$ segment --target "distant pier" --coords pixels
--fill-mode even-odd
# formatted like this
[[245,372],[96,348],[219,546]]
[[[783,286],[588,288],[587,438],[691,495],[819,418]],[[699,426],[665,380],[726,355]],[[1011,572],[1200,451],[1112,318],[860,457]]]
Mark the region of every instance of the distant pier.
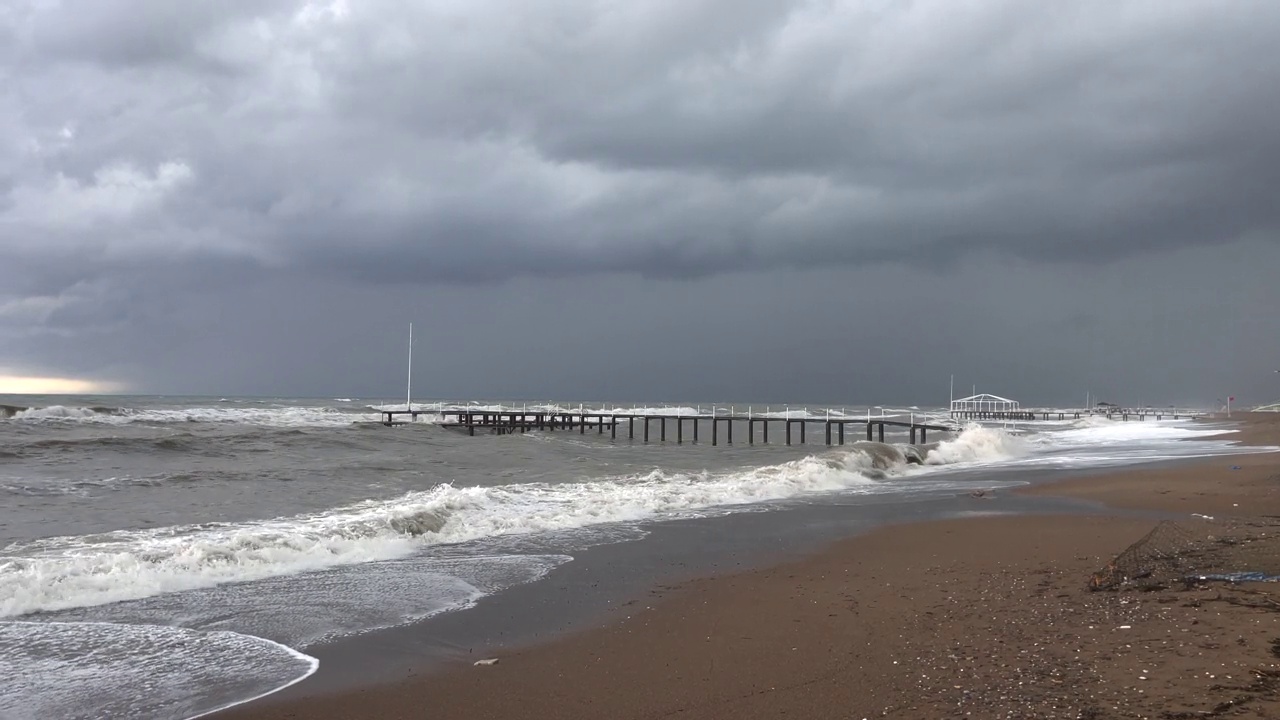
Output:
[[[604,435],[616,440],[623,431],[626,439],[647,442],[701,442],[708,432],[711,445],[734,444],[735,427],[746,430],[746,444],[767,443],[780,441],[787,445],[817,443],[817,438],[810,439],[810,431],[815,425],[825,445],[841,445],[864,436],[866,440],[884,442],[887,428],[906,433],[911,444],[926,443],[930,433],[961,431],[961,427],[881,416],[858,417],[841,414],[824,417],[799,417],[711,412],[684,413],[629,411],[580,410],[443,408],[380,410],[382,424],[389,426],[416,421],[422,414],[438,418],[437,426],[461,430],[472,436],[479,434],[497,435],[520,434],[537,431],[557,431]],[[1079,419],[1092,416],[1125,421],[1136,420],[1191,419],[1204,415],[1190,410],[1117,409],[1107,412],[1080,410],[952,410],[950,415],[953,420],[1002,422]]]
[[1020,421],[1081,419],[1083,417],[1104,417],[1110,420],[1128,421],[1133,420],[1144,421],[1150,418],[1158,421],[1167,418],[1177,420],[1201,417],[1205,413],[1189,411],[1149,409],[1133,409],[1102,412],[1048,410],[1024,410],[1002,411],[981,410],[965,411],[953,411],[949,414],[955,419]]
[[413,410],[381,410],[383,425],[392,425],[415,420],[420,414],[443,418],[439,426],[464,430],[469,434],[512,434],[536,431],[559,431],[602,434],[608,431],[611,439],[617,439],[620,429],[625,428],[626,438],[632,440],[667,442],[671,437],[676,443],[699,442],[701,433],[709,429],[711,445],[734,444],[734,425],[746,427],[747,444],[770,443],[770,427],[782,430],[782,441],[787,445],[808,443],[809,425],[819,426],[825,445],[842,445],[861,434],[849,431],[851,426],[865,432],[865,440],[884,442],[887,428],[906,429],[912,444],[927,442],[928,432],[956,432],[958,428],[934,424],[877,417],[858,418],[845,416],[820,418],[725,414],[665,414],[590,411],[474,410],[467,409]]

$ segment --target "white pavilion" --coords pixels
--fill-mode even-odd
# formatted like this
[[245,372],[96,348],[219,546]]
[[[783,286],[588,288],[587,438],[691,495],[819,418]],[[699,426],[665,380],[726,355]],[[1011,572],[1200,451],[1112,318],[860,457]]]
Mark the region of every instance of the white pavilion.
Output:
[[959,413],[1009,413],[1021,411],[1019,401],[984,393],[958,399],[953,399],[950,404],[950,411],[953,416]]

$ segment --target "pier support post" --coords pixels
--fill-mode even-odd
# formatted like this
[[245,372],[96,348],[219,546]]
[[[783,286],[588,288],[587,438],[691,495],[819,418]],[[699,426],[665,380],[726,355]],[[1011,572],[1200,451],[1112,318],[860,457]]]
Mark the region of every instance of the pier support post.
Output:
[[872,424],[869,420],[866,425],[866,441],[873,441],[873,428]]
[[676,417],[677,429],[677,443],[682,445],[683,441],[683,417]]
[[628,416],[628,435],[629,439],[634,439],[634,416]]
[[754,445],[755,432],[754,429],[755,420],[749,417],[747,421],[748,427],[748,441],[750,445]]
[[807,421],[803,419],[799,420],[800,436],[800,444],[806,444],[807,425]]
[[732,416],[725,420],[726,428],[726,444],[733,444],[733,423]]
[[718,419],[713,415],[711,419],[712,427],[712,445],[715,446],[718,444]]
[[650,417],[646,415],[643,419],[644,422],[643,439],[644,442],[649,442],[650,426]]
[[693,442],[697,443],[699,439],[699,420],[696,416],[692,418],[693,430]]
[[825,444],[828,446],[832,445],[832,423],[829,421],[825,421]]
[[785,427],[785,442],[789,447],[792,443],[792,421],[788,419],[784,421]]
[[878,424],[878,441],[882,443],[884,442],[885,428],[885,424],[882,422]]
[[839,422],[838,429],[838,443],[843,446],[845,443],[845,423],[843,420]]
[[660,441],[665,442],[666,440],[666,417],[660,417]]
[[616,416],[612,418],[610,425],[611,433],[611,439],[616,439],[617,433],[617,420]]
[[926,444],[926,428],[921,427],[919,431],[919,440],[920,444]]
[[769,439],[769,430],[770,422],[767,418],[761,421],[763,425],[762,428],[763,431],[762,436],[762,442],[768,445]]

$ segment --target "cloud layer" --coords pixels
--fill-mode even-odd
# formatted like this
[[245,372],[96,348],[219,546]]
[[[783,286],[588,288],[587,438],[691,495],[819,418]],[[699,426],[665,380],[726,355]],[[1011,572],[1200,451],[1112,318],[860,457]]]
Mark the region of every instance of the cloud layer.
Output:
[[[1280,6],[1258,0],[1226,11],[1217,2],[944,2],[705,0],[420,3],[281,0],[182,4],[150,0],[17,1],[0,10],[0,337],[35,351],[8,364],[55,364],[58,338],[144,327],[171,334],[184,318],[166,316],[166,297],[222,297],[252,283],[364,287],[492,284],[517,278],[552,281],[616,275],[709,284],[714,278],[810,269],[906,266],[952,278],[966,258],[996,256],[1050,266],[1094,267],[1189,248],[1276,242],[1280,209],[1271,196],[1280,184],[1279,65],[1273,58]],[[70,370],[95,372],[139,358],[103,348],[105,357]]]

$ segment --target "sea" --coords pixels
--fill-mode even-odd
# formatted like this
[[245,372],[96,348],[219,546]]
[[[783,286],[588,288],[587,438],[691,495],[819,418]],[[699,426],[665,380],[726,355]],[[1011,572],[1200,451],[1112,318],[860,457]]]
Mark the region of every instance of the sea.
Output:
[[317,672],[325,646],[394,628],[425,627],[467,614],[509,593],[554,581],[594,548],[626,546],[636,556],[692,552],[705,541],[645,545],[665,527],[707,528],[731,518],[752,518],[790,529],[807,527],[811,540],[832,539],[849,528],[830,519],[903,517],[896,507],[936,508],[954,513],[959,498],[981,497],[1059,474],[1125,465],[1254,452],[1220,436],[1230,424],[1168,419],[1124,422],[1098,416],[1017,423],[964,424],[912,447],[904,431],[879,442],[856,441],[862,427],[853,425],[846,446],[822,444],[821,424],[808,428],[809,444],[786,446],[776,425],[770,443],[747,444],[745,424],[735,429],[735,444],[691,443],[615,440],[594,431],[471,436],[441,425],[439,411],[450,408],[597,410],[657,414],[730,414],[780,418],[877,417],[953,424],[943,408],[665,403],[651,408],[605,403],[415,402],[418,421],[390,427],[380,424],[379,410],[406,408],[406,402],[363,398],[277,398],[0,396],[0,719],[136,718],[186,720],[283,690]]

